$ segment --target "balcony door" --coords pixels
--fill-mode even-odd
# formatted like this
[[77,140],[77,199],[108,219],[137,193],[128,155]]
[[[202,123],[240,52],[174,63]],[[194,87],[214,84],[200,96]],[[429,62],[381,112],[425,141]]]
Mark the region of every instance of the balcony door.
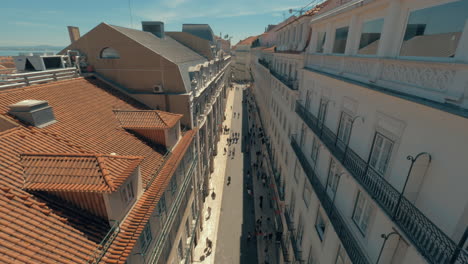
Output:
[[310,92],[308,89],[306,92],[305,105],[304,105],[306,110],[309,111],[310,103]]
[[301,131],[300,141],[299,143],[300,145],[298,146],[302,147],[304,144],[306,135],[305,124],[302,124]]
[[388,166],[393,148],[394,142],[388,138],[377,132],[376,131],[373,144],[369,162],[370,167],[381,176],[384,176],[388,167]]
[[348,144],[350,137],[352,125],[352,119],[350,115],[344,112],[342,112],[338,129],[338,138],[337,145],[344,150],[344,147]]
[[323,124],[324,125],[326,118],[328,104],[328,100],[322,98],[320,101],[320,103],[318,115],[318,122],[319,128],[322,128]]

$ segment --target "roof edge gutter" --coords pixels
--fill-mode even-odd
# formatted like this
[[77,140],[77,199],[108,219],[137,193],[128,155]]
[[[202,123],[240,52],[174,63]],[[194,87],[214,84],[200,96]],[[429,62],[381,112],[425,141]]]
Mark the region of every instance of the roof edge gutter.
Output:
[[373,2],[376,0],[355,0],[357,1],[352,1],[340,6],[322,14],[321,14],[310,20],[309,24],[312,24],[320,20],[328,18],[342,13],[353,9],[358,8],[371,2]]

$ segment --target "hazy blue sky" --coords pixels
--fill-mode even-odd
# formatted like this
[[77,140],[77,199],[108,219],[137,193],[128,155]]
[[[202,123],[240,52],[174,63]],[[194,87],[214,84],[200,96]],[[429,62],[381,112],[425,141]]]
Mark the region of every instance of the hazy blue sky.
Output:
[[130,0],[133,17],[133,24],[130,19],[129,0],[83,0],[79,1],[55,0],[18,0],[14,1],[2,1],[1,5],[0,28],[0,46],[23,45],[38,45],[43,44],[57,46],[64,46],[70,43],[66,27],[68,25],[78,26],[82,35],[87,32],[101,22],[116,25],[141,29],[140,22],[144,20],[164,21],[167,31],[181,31],[182,23],[209,23],[216,34],[222,33],[232,35],[234,44],[239,40],[251,35],[262,33],[268,24],[275,24],[283,21],[283,14],[289,16],[288,9],[293,8],[299,8],[308,4],[313,0],[223,0],[219,1],[207,0]]

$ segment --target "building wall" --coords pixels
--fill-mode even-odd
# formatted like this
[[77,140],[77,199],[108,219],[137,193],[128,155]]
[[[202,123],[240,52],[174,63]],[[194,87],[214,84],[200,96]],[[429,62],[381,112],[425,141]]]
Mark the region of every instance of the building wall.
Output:
[[[182,93],[186,92],[185,87],[179,72],[178,66],[159,55],[139,44],[105,24],[101,24],[70,45],[67,49],[78,50],[86,56],[88,64],[94,67],[96,72],[113,81],[129,89],[142,92],[153,92],[153,86],[162,84],[164,90],[169,92]],[[120,59],[104,59],[100,58],[101,52],[105,47],[110,47],[118,51],[120,55]]]
[[[456,1],[429,1],[409,0],[395,1],[378,0],[359,4],[348,1],[331,1],[329,6],[308,19],[313,33],[308,37],[308,29],[303,29],[303,40],[310,41],[305,53],[300,54],[304,62],[299,68],[299,92],[297,101],[305,112],[318,118],[321,102],[327,102],[324,126],[336,135],[343,125],[340,121],[344,112],[354,119],[348,149],[369,163],[377,131],[394,142],[388,160],[388,164],[384,174],[372,179],[382,179],[398,193],[403,189],[411,163],[408,156],[416,157],[420,153],[428,152],[432,158],[430,162],[427,155],[422,155],[415,161],[403,196],[423,214],[416,213],[408,222],[423,226],[418,233],[428,235],[423,245],[414,238],[415,231],[404,231],[397,222],[379,203],[381,198],[370,195],[367,188],[375,188],[363,179],[358,181],[354,172],[331,152],[323,134],[309,128],[310,121],[304,120],[287,96],[288,89],[270,73],[271,68],[279,74],[286,74],[284,67],[276,63],[290,63],[292,56],[284,53],[270,55],[265,52],[252,52],[252,70],[255,82],[254,92],[273,154],[273,166],[280,171],[285,181],[285,214],[289,211],[295,229],[292,233],[299,237],[298,226],[303,223],[303,241],[298,241],[303,261],[311,263],[339,263],[338,256],[342,251],[345,263],[351,263],[351,255],[349,237],[343,237],[343,230],[335,230],[336,217],[330,215],[330,205],[323,206],[322,201],[331,201],[355,242],[351,243],[361,250],[369,263],[376,263],[384,241],[381,235],[394,233],[385,244],[379,263],[428,263],[419,247],[425,247],[427,254],[449,254],[439,258],[439,262],[448,262],[452,252],[450,248],[427,248],[430,242],[440,247],[439,238],[446,235],[454,246],[461,238],[468,222],[468,198],[463,187],[468,184],[466,177],[462,177],[465,171],[463,137],[468,128],[463,88],[465,81],[462,72],[466,71],[464,47],[468,45],[466,24],[453,58],[398,57],[399,51],[409,13],[415,10]],[[358,51],[362,23],[384,17],[380,44],[374,56],[358,56]],[[369,214],[366,230],[362,231],[354,219],[358,197],[364,197],[370,209],[365,211]],[[347,41],[343,54],[332,54],[336,28],[349,26]],[[279,50],[288,50],[298,46],[287,32],[294,32],[294,23],[280,30],[276,40],[280,42]],[[332,160],[337,164],[338,186],[335,193],[330,185],[335,178],[330,174]],[[323,52],[317,52],[319,31],[328,33]],[[319,216],[324,220],[326,232],[320,237],[316,225]],[[421,76],[422,72],[432,72],[431,76],[442,76],[443,82]],[[317,160],[311,159],[314,139],[318,147]],[[299,145],[299,153],[290,147],[291,138]],[[313,175],[317,176],[321,191],[310,180]],[[441,68],[451,71],[454,75],[440,73]],[[433,225],[423,223],[422,217],[427,217]],[[304,161],[313,172],[305,173]],[[407,73],[410,78],[404,80],[399,73]],[[443,233],[433,237],[438,227]],[[435,85],[444,88],[434,93]],[[305,155],[305,160],[300,160],[298,154]],[[283,115],[291,122],[283,122]],[[447,100],[453,94],[457,99]],[[288,245],[290,256],[293,248]],[[287,127],[292,125],[292,133]],[[291,232],[287,227],[283,232]]]

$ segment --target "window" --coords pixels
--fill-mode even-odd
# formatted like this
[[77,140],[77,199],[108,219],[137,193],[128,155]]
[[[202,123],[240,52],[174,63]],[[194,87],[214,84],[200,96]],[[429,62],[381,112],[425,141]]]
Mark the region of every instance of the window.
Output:
[[328,101],[324,99],[321,99],[319,108],[318,117],[319,125],[320,127],[324,124],[326,116],[327,111]]
[[339,125],[338,135],[338,139],[345,144],[347,144],[349,140],[352,124],[352,120],[351,116],[344,112],[342,112]]
[[303,195],[303,199],[306,206],[308,208],[310,204],[311,196],[312,191],[311,188],[310,184],[306,182],[304,184]]
[[294,215],[295,207],[295,194],[293,190],[291,193],[290,204],[289,211],[289,215],[291,219],[292,219]]
[[319,144],[318,139],[314,137],[313,141],[311,154],[311,158],[313,162],[313,167],[315,167],[317,160],[319,152],[319,148],[320,148]]
[[326,230],[326,224],[324,219],[320,211],[320,207],[317,213],[317,217],[315,225],[316,230],[321,241],[323,241],[325,232]]
[[297,183],[299,182],[299,172],[300,174],[299,169],[300,171],[299,165],[297,159],[295,163],[294,173],[294,177]]
[[377,53],[380,38],[383,25],[384,19],[377,19],[375,20],[369,21],[363,24],[362,29],[358,53],[359,54],[373,55]]
[[307,136],[306,132],[307,134],[305,127],[304,123],[303,125],[302,123],[301,134],[300,141],[299,143],[301,148],[303,146],[306,140],[306,134]]
[[303,236],[304,230],[304,225],[302,217],[302,214],[299,215],[298,227],[296,235],[296,240],[298,245],[301,245],[302,243]]
[[140,236],[140,243],[142,252],[145,253],[147,250],[151,242],[152,238],[150,223],[148,223],[143,230],[142,234]]
[[328,188],[327,188],[330,193],[333,194],[336,192],[340,175],[341,171],[341,170],[339,167],[337,162],[332,158],[331,158],[329,171],[327,185]]
[[197,216],[196,203],[197,202],[193,202],[191,206],[192,219],[195,220]]
[[186,236],[188,239],[191,235],[190,228],[189,219],[188,217],[185,224]]
[[179,240],[177,251],[179,260],[180,261],[184,259],[184,255],[183,250],[182,240]]
[[118,59],[120,58],[120,54],[114,49],[109,47],[102,49],[102,50],[100,54],[100,58],[105,59]]
[[312,247],[310,247],[308,255],[307,263],[305,264],[316,264],[316,260],[314,255],[313,254]]
[[323,53],[324,51],[325,42],[326,38],[326,32],[318,32],[317,43],[317,47],[316,52],[319,53]]
[[171,179],[169,186],[169,189],[172,195],[174,195],[176,193],[177,189],[177,176],[178,176],[176,172]]
[[436,57],[454,57],[456,50],[468,16],[468,0],[458,1],[436,6],[414,11],[410,13],[400,52],[400,56],[413,56]]
[[348,263],[347,259],[347,255],[345,249],[340,245],[338,250],[336,262],[334,263],[339,264],[343,264]]
[[166,211],[166,204],[164,192],[160,199],[157,205],[157,214],[160,215]]
[[352,218],[355,223],[363,234],[366,232],[369,222],[370,215],[372,210],[372,206],[369,201],[362,193],[363,192],[359,192],[357,198]]
[[390,159],[393,146],[394,142],[389,139],[381,134],[377,132],[375,135],[370,161],[369,163],[371,167],[377,171],[380,175],[384,175],[386,171]]
[[133,200],[134,196],[133,185],[131,181],[129,183],[122,188],[121,192],[121,196],[122,200],[125,205],[129,203],[129,202]]
[[333,53],[342,54],[345,52],[346,45],[349,27],[344,27],[340,28],[337,28],[335,32],[335,39],[333,47]]

